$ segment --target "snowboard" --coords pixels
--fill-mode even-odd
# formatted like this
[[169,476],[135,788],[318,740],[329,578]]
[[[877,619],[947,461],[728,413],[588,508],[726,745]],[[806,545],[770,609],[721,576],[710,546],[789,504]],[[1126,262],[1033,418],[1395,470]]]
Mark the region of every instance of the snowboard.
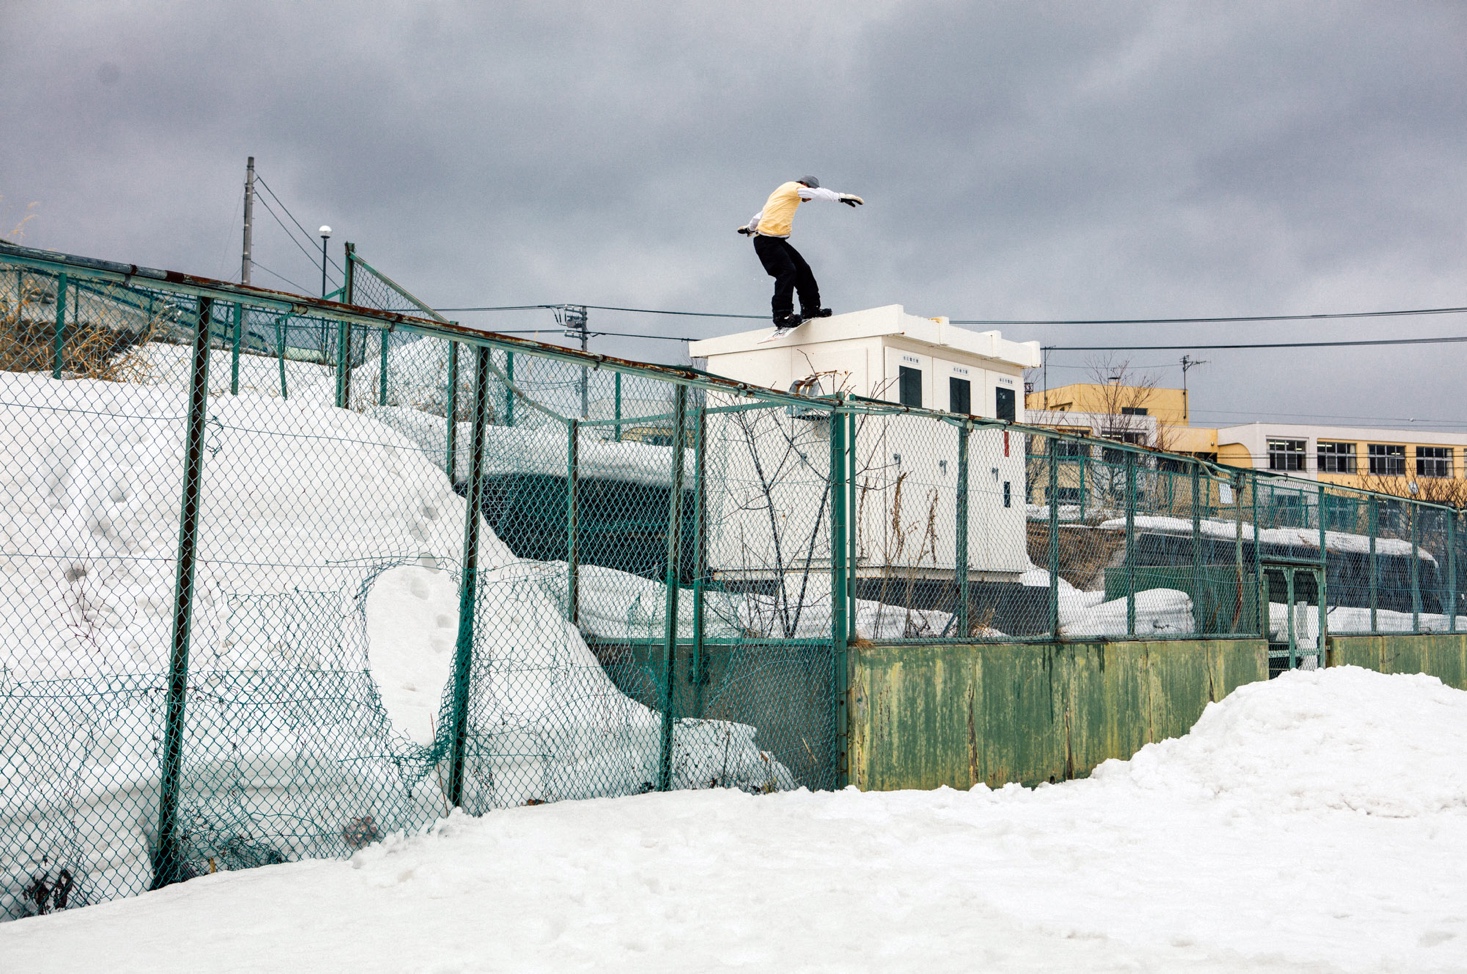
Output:
[[[789,334],[800,326],[790,326],[788,327],[777,327],[773,329],[772,333],[765,338],[760,340],[755,344],[764,344],[769,343],[779,338]],[[802,320],[801,324],[805,323]]]

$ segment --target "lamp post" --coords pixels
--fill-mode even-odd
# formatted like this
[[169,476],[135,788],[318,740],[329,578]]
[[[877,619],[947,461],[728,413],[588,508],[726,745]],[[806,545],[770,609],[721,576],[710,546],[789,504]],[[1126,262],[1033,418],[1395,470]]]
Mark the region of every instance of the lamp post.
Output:
[[332,232],[331,227],[322,225],[319,229],[322,245],[322,278],[321,295],[324,299],[327,294],[327,269],[328,265],[327,244]]

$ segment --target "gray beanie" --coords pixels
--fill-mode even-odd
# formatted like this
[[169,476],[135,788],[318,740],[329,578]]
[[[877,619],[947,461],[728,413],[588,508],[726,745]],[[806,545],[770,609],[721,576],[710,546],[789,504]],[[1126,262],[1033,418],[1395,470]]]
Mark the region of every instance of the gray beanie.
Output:
[[810,175],[801,176],[798,181],[806,185],[811,188],[820,188],[820,183],[817,177]]

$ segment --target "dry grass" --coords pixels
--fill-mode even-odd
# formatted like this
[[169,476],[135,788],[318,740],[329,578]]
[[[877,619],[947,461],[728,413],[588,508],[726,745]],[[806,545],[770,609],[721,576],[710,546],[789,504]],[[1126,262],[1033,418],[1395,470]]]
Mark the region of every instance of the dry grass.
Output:
[[[67,323],[63,335],[61,370],[65,377],[118,382],[147,382],[151,376],[151,367],[139,350],[153,335],[155,323],[150,321],[141,329],[123,329],[83,321]],[[16,372],[51,372],[55,366],[55,328],[49,307],[42,311],[42,291],[38,288],[23,286],[0,305],[0,370]]]
[[[1081,525],[1061,525],[1058,532],[1060,575],[1077,588],[1083,590],[1091,590],[1103,587],[1104,571],[1124,545],[1125,534],[1118,531],[1104,531]],[[1047,522],[1029,521],[1026,525],[1028,553],[1032,564],[1043,567],[1049,564],[1049,526]]]

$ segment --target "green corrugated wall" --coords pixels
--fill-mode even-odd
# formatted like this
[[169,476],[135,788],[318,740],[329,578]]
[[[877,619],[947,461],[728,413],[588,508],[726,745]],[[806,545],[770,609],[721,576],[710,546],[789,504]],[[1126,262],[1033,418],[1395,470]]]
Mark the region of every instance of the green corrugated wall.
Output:
[[849,654],[851,673],[850,782],[867,791],[948,786],[965,789],[980,781],[995,787],[1012,780],[1028,785],[1083,776],[1106,758],[1128,758],[1146,743],[1185,734],[1209,702],[1221,699],[1239,685],[1267,678],[1267,644],[1262,640],[1179,641],[852,647]]
[[1385,673],[1427,673],[1458,689],[1467,689],[1467,634],[1442,634],[1420,635],[1401,634],[1372,636],[1329,636],[1327,642],[1328,666],[1355,665]]

